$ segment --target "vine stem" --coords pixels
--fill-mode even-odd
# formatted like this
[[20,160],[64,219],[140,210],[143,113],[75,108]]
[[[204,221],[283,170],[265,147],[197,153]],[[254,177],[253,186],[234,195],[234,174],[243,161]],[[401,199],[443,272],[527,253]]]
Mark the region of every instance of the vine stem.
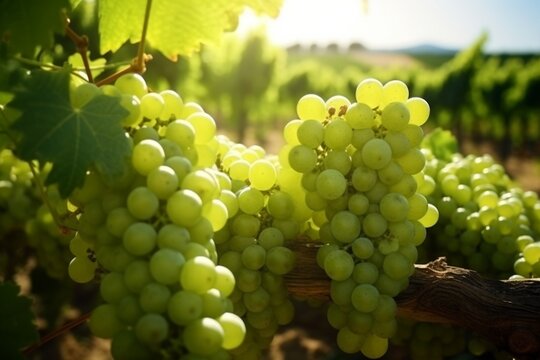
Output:
[[23,350],[23,353],[26,357],[48,342],[69,331],[87,321],[92,313],[88,312],[73,320],[63,325],[57,329],[52,331],[44,336],[35,343],[31,345]]
[[138,46],[137,55],[133,62],[128,67],[113,74],[108,77],[97,82],[96,83],[97,86],[100,86],[114,82],[117,79],[121,76],[125,74],[133,72],[140,73],[144,73],[146,70],[146,63],[152,59],[151,55],[145,53],[145,49],[146,39],[149,23],[152,4],[152,0],[147,0],[143,25],[141,36],[141,39]]
[[73,41],[77,48],[77,50],[81,55],[89,83],[93,83],[94,81],[90,67],[90,64],[88,58],[88,45],[89,41],[86,35],[79,36],[69,25],[70,21],[66,17],[66,22],[65,31],[67,36]]
[[38,172],[36,170],[34,164],[30,161],[26,161],[29,165],[30,171],[31,171],[42,200],[45,204],[49,210],[51,214],[56,225],[60,228],[66,228],[61,220],[59,215],[55,208],[54,208],[50,202],[45,189]]

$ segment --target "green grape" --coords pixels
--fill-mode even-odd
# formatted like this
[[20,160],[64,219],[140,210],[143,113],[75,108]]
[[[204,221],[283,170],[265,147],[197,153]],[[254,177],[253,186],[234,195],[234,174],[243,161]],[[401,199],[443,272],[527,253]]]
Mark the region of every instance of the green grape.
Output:
[[236,180],[243,181],[248,180],[249,176],[250,163],[246,160],[240,159],[241,160],[236,160],[232,162],[229,168],[229,174],[232,180]]
[[433,226],[437,221],[439,217],[439,214],[437,209],[434,205],[430,204],[428,204],[428,208],[425,215],[421,218],[418,220],[423,226],[427,228]]
[[417,147],[421,146],[422,141],[424,137],[424,132],[422,128],[420,126],[411,124],[409,123],[402,131],[405,136],[406,136],[410,143],[412,147]]
[[213,287],[216,277],[215,264],[208,258],[201,256],[197,256],[186,261],[183,266],[180,276],[180,283],[184,289],[201,294]]
[[86,283],[91,281],[95,277],[96,264],[90,260],[85,256],[81,257],[74,257],[69,264],[68,269],[68,273],[71,279],[79,283]]
[[347,278],[346,280],[342,281],[337,281],[335,280],[331,281],[330,292],[330,296],[334,304],[341,306],[347,306],[351,305],[351,297],[353,291],[357,285],[355,281],[351,278]]
[[430,108],[428,103],[424,99],[417,97],[411,97],[405,103],[410,113],[410,124],[420,126],[424,124],[428,120],[430,112]]
[[369,313],[375,310],[379,301],[379,292],[375,286],[368,284],[358,284],[354,289],[351,295],[351,302],[355,309],[362,312]]
[[148,175],[146,184],[148,189],[152,191],[158,198],[163,200],[168,198],[178,189],[179,183],[179,179],[174,169],[166,165],[162,165],[157,168],[153,169]]
[[272,191],[268,198],[267,207],[268,212],[276,219],[289,219],[294,209],[294,205],[291,196],[285,192],[279,191]]
[[340,118],[336,118],[326,125],[324,129],[324,143],[330,148],[336,150],[343,150],[350,144],[352,139],[353,131],[350,125],[344,120]]
[[396,162],[400,165],[404,172],[408,174],[416,174],[423,170],[425,163],[425,158],[421,150],[415,148],[411,148],[413,149],[408,150],[405,154],[397,158],[396,157]]
[[246,328],[244,323],[240,317],[233,313],[228,312],[224,313],[216,319],[219,323],[223,329],[224,334],[223,339],[222,347],[227,350],[235,349],[241,345],[244,340],[246,336]]
[[373,284],[377,281],[379,274],[379,270],[376,265],[370,262],[362,262],[356,264],[354,268],[352,276],[355,282],[359,284]]
[[195,320],[186,326],[183,332],[183,340],[186,347],[192,353],[205,356],[214,354],[219,351],[222,346],[224,339],[224,331],[219,322],[211,318],[207,317]]
[[347,152],[342,150],[330,150],[327,154],[324,160],[324,164],[327,169],[335,169],[339,171],[344,175],[347,175],[351,169],[352,165],[351,158]]
[[101,279],[100,288],[100,295],[106,302],[111,303],[117,303],[123,298],[129,294],[129,290],[124,283],[123,278],[123,274],[118,272],[112,272],[107,274]]
[[141,307],[145,312],[152,313],[164,313],[167,309],[167,305],[171,296],[170,289],[166,286],[162,284],[154,282],[150,282],[143,287],[139,295],[139,303]]
[[140,100],[136,96],[127,94],[122,94],[120,98],[120,104],[124,109],[128,111],[128,115],[122,119],[122,126],[126,127],[130,127],[138,125],[142,120]]
[[252,244],[245,248],[242,253],[241,257],[242,263],[246,268],[253,270],[258,270],[265,265],[266,255],[266,250],[261,246],[256,244]]
[[364,163],[370,168],[376,170],[381,169],[388,165],[392,157],[392,151],[390,147],[386,141],[381,139],[376,138],[370,140],[366,143],[362,149],[362,159]]
[[302,145],[295,145],[290,151],[288,157],[288,162],[293,169],[298,172],[303,173],[307,173],[311,171],[315,167],[317,160],[317,156],[316,152],[312,149],[306,146]]
[[381,124],[389,130],[396,131],[403,131],[409,122],[410,116],[409,110],[405,104],[401,102],[391,102],[385,106],[382,112],[381,117]]
[[116,310],[114,305],[110,304],[102,304],[97,307],[93,310],[91,315],[89,319],[89,327],[91,331],[95,336],[108,339],[112,338],[116,334],[123,329],[123,325],[116,315]]
[[349,314],[348,318],[346,320],[346,326],[350,329],[355,333],[364,335],[368,333],[372,329],[374,325],[373,316],[369,313],[361,312],[353,309]]
[[145,139],[136,144],[133,148],[132,159],[132,164],[135,170],[142,175],[147,175],[154,169],[162,165],[165,159],[165,154],[163,149],[157,141],[149,139]]
[[157,235],[156,231],[153,226],[147,223],[135,222],[127,228],[122,238],[122,241],[125,248],[130,254],[137,256],[142,256],[150,253],[156,245]]
[[188,121],[179,119],[180,120],[175,120],[169,123],[166,128],[165,138],[170,140],[178,144],[181,148],[185,149],[193,145],[195,141],[195,129],[193,125]]
[[345,353],[353,354],[359,351],[364,340],[364,336],[353,331],[349,327],[345,326],[339,330],[336,339],[338,347]]
[[304,120],[300,125],[297,130],[297,136],[298,140],[301,144],[310,148],[315,149],[319,147],[322,143],[324,138],[324,132],[325,132],[323,124],[318,120]]
[[137,187],[130,192],[127,198],[127,207],[131,215],[135,218],[141,220],[147,220],[153,217],[157,213],[159,206],[159,200],[157,196],[149,188],[145,187]]
[[396,158],[400,157],[404,155],[411,149],[412,145],[410,141],[406,135],[402,132],[392,131],[388,131],[385,136],[384,139],[390,147],[393,157]]
[[398,163],[394,161],[390,161],[388,165],[377,171],[378,178],[383,184],[387,185],[391,185],[395,184],[401,180],[404,174],[404,171]]
[[119,301],[116,305],[116,312],[118,317],[124,324],[129,325],[135,325],[136,321],[144,314],[139,304],[138,298],[133,295],[127,295]]
[[324,260],[324,269],[327,274],[332,280],[341,281],[348,279],[351,275],[354,269],[354,261],[350,254],[343,250],[336,250],[331,252],[327,255]]
[[202,201],[198,194],[191,190],[186,189],[176,191],[167,201],[166,212],[170,219],[175,224],[184,227],[194,226],[201,216],[202,212]]
[[359,236],[361,228],[361,222],[359,218],[354,214],[348,211],[340,211],[331,218],[330,224],[332,233],[337,240],[343,243],[351,243]]
[[214,286],[217,290],[219,290],[223,297],[227,297],[233,292],[236,281],[234,276],[231,270],[224,266],[220,265],[216,265],[215,268],[216,276]]
[[185,102],[184,105],[178,118],[183,119],[181,118],[186,118],[192,114],[198,112],[204,112],[202,106],[197,103],[193,102]]
[[203,170],[195,170],[195,171],[188,173],[184,178],[181,184],[181,189],[191,190],[198,194],[203,203],[208,202],[218,197],[221,190],[220,190],[218,182],[216,178],[210,172]]
[[404,102],[408,99],[409,93],[408,88],[406,84],[399,80],[392,80],[384,84],[382,91],[382,98],[381,102],[382,108],[393,102]]
[[175,284],[179,279],[181,269],[186,260],[180,252],[168,248],[164,248],[155,252],[151,257],[149,263],[150,272],[155,280],[162,284],[169,285]]
[[90,100],[98,95],[102,94],[101,89],[95,85],[91,83],[82,83],[81,85],[77,86],[74,90],[70,92],[70,100],[73,107],[79,109],[85,106]]
[[376,238],[382,236],[386,231],[388,227],[388,223],[385,217],[379,213],[373,212],[374,213],[369,213],[363,218],[362,225],[362,229],[365,235],[371,238]]
[[334,169],[326,169],[321,172],[318,176],[316,182],[316,188],[319,195],[325,199],[330,200],[334,200],[340,197],[346,192],[347,182],[344,176],[338,171]]
[[172,322],[178,325],[186,325],[198,319],[202,315],[203,307],[203,302],[201,296],[193,292],[184,290],[179,290],[170,297],[167,307],[167,313]]
[[370,239],[363,237],[358,237],[351,243],[352,247],[351,248],[355,256],[360,259],[367,259],[372,256],[373,252],[374,252],[374,248],[373,244]]
[[168,322],[162,315],[150,313],[144,315],[140,317],[136,324],[134,328],[137,338],[142,342],[147,344],[152,345],[158,344],[165,340],[169,334],[169,327]]
[[183,101],[179,94],[172,90],[164,90],[159,93],[164,101],[164,105],[161,114],[159,115],[159,119],[168,120],[172,118],[175,119],[179,118],[182,111],[183,105]]
[[118,88],[122,93],[138,96],[136,97],[141,98],[148,92],[148,89],[145,81],[141,75],[136,73],[129,73],[124,75],[123,75],[116,80],[114,86]]
[[387,352],[388,346],[388,339],[380,337],[374,334],[369,334],[366,338],[362,345],[360,350],[363,355],[370,359],[377,359],[383,356]]
[[393,252],[387,255],[386,254],[383,264],[383,269],[386,274],[391,278],[397,280],[408,277],[413,269],[413,266],[405,256],[398,252]]
[[215,137],[216,131],[216,125],[215,121],[209,114],[202,112],[197,112],[188,116],[186,119],[195,129],[195,144],[204,144],[210,141]]
[[351,144],[357,149],[362,149],[363,146],[370,140],[374,138],[375,138],[375,134],[373,130],[370,128],[366,129],[355,129],[353,130],[353,134],[351,140]]
[[245,187],[237,193],[238,203],[239,209],[247,214],[254,215],[260,212],[264,206],[265,202],[265,198],[262,192],[252,187]]
[[140,98],[140,108],[142,116],[149,119],[154,119],[158,118],[163,110],[165,103],[163,97],[158,93],[148,93]]
[[348,122],[352,129],[370,129],[376,125],[376,118],[375,113],[370,106],[364,103],[355,103],[348,107],[345,117],[346,121]]
[[275,166],[269,161],[264,159],[260,159],[250,164],[250,166],[248,178],[252,187],[258,190],[263,191],[270,190],[275,184],[277,180],[277,172]]
[[282,246],[275,246],[268,250],[266,254],[266,267],[272,272],[278,275],[283,275],[291,271],[295,264],[295,255],[292,250]]
[[538,262],[540,262],[540,242],[535,242],[527,245],[523,248],[523,256],[526,261],[531,265],[533,265]]
[[306,94],[298,101],[296,109],[299,119],[304,120],[314,120],[323,121],[326,117],[326,105],[324,101],[320,96],[313,94]]
[[386,220],[393,222],[397,222],[402,221],[406,219],[408,215],[410,206],[408,200],[402,194],[390,192],[382,197],[379,204],[379,208],[381,215],[383,215]]
[[377,172],[374,170],[364,166],[360,166],[355,168],[352,174],[351,178],[352,184],[355,189],[360,192],[364,192],[369,190],[373,188],[377,181]]
[[381,82],[375,79],[369,78],[360,82],[357,87],[355,93],[355,97],[358,103],[363,103],[367,105],[373,109],[377,108],[381,104],[383,96],[383,86]]
[[218,231],[223,228],[226,224],[229,217],[229,213],[226,205],[219,199],[215,199],[210,202],[206,203],[203,207],[202,212],[203,217],[207,219],[211,223],[213,231]]

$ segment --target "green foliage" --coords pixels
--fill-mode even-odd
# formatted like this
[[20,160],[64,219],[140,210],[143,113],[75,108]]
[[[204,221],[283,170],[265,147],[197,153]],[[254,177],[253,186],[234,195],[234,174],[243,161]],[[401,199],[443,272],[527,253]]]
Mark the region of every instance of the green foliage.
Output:
[[[225,30],[234,28],[241,10],[248,6],[262,13],[276,16],[282,0],[261,1],[253,0],[155,0],[152,4],[147,39],[152,47],[172,59],[176,59],[178,55],[189,55],[200,49],[201,44],[216,44]],[[146,0],[136,0],[120,3],[114,0],[100,0],[99,5],[100,28],[101,38],[101,52],[116,51],[125,41],[136,42],[140,40],[144,16]]]
[[445,161],[451,161],[452,156],[458,152],[458,144],[456,139],[450,131],[438,128],[428,134],[423,140],[423,147],[431,149],[432,152],[436,158]]
[[128,113],[120,106],[118,98],[98,94],[78,110],[71,105],[69,89],[70,77],[69,68],[58,72],[42,71],[35,71],[23,89],[17,92],[10,105],[23,113],[13,124],[13,128],[22,134],[17,150],[22,159],[54,163],[46,184],[58,184],[62,196],[66,197],[77,187],[82,185],[86,171],[93,164],[107,176],[121,173],[124,168],[124,159],[130,149],[120,122]]
[[53,47],[53,33],[62,33],[65,25],[65,20],[62,14],[62,10],[68,10],[71,3],[67,0],[48,0],[45,7],[42,0],[0,0],[0,34],[3,38],[8,40],[11,49],[13,53],[21,53],[25,55],[33,55],[36,46],[47,48]]
[[19,288],[16,284],[5,282],[0,284],[0,317],[3,321],[0,321],[0,358],[13,360],[24,359],[20,352],[23,347],[28,345],[33,342],[38,340],[38,333],[34,324],[33,325],[34,316],[31,310],[32,301],[27,297],[19,296]]

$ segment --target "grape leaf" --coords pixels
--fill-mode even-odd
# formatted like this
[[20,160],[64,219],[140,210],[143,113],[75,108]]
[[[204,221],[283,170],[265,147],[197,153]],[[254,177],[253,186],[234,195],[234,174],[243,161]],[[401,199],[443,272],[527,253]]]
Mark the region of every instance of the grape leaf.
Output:
[[[174,60],[179,55],[189,55],[195,51],[199,50],[201,44],[216,43],[220,40],[222,33],[233,25],[245,7],[250,7],[260,14],[268,14],[272,16],[277,16],[283,0],[154,0],[151,8],[149,27],[147,33],[147,40],[152,47]],[[99,4],[100,30],[100,50],[103,54],[108,51],[116,51],[125,41],[136,42],[140,40],[146,2],[145,0],[135,0],[128,2],[120,2],[113,0],[101,0]]]
[[49,0],[45,2],[41,0],[0,0],[0,34],[3,39],[7,39],[10,45],[11,50],[16,53],[20,52],[25,55],[33,55],[36,46],[40,46],[48,48],[52,47],[54,33],[63,33],[65,24],[62,15],[62,10],[70,8],[70,0]]
[[5,359],[24,359],[20,351],[24,347],[38,340],[39,336],[35,326],[33,322],[34,316],[31,310],[31,306],[32,302],[30,298],[22,296],[18,296],[19,288],[16,284],[5,282],[0,284],[0,320],[0,351],[0,358]]
[[120,121],[127,115],[127,111],[120,106],[118,98],[99,94],[93,98],[80,109],[73,108],[70,102],[69,84],[70,80],[69,68],[55,72],[39,70],[33,73],[23,88],[16,92],[10,106],[20,110],[22,114],[11,127],[20,132],[22,136],[17,148],[19,157],[26,160],[36,160],[53,163],[53,167],[46,181],[47,184],[58,184],[62,196],[66,197],[77,187],[82,185],[87,169],[94,164],[105,176],[114,177],[124,170],[124,160],[131,150]]

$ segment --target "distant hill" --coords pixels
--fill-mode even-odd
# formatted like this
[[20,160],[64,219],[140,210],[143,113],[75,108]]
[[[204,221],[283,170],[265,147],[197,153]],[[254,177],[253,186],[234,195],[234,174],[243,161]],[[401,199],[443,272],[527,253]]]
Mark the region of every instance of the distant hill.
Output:
[[445,48],[437,45],[429,44],[421,44],[402,48],[383,50],[377,50],[379,51],[401,53],[414,55],[421,54],[444,55],[452,55],[458,52],[458,50],[454,49]]

